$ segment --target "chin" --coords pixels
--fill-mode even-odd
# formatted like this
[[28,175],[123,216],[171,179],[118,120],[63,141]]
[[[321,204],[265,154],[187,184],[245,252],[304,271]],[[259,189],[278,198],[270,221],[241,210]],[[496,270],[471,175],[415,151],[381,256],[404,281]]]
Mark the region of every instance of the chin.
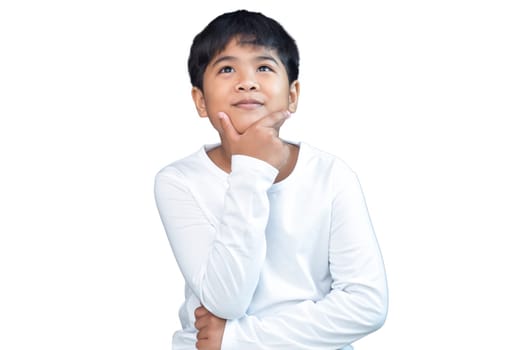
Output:
[[241,116],[238,118],[239,124],[238,122],[234,122],[234,118],[233,120],[233,124],[235,128],[239,133],[242,133],[246,130],[252,125],[259,120],[265,116]]
[[248,124],[250,125],[243,125],[245,126],[238,125],[234,125],[235,130],[240,134],[246,133],[244,132],[253,124]]

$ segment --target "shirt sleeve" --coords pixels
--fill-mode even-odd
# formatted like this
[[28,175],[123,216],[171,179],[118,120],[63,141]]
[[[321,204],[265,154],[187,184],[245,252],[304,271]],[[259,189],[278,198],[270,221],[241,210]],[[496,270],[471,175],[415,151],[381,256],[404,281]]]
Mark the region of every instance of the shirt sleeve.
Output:
[[222,350],[249,348],[260,350],[299,349],[340,349],[381,327],[386,319],[388,302],[387,287],[383,261],[366,206],[363,194],[356,175],[345,166],[333,182],[337,184],[332,205],[332,222],[330,230],[329,253],[329,267],[333,282],[329,293],[323,299],[316,301],[308,300],[287,306],[276,314],[259,317],[250,315],[227,322],[223,339]]
[[[155,197],[160,216],[177,262],[187,284],[207,309],[219,317],[230,319],[241,317],[247,309],[257,285],[266,250],[265,231],[269,214],[269,203],[267,192],[278,173],[277,169],[262,161],[247,156],[237,155],[232,158],[232,171],[228,178],[228,188],[225,195],[224,206],[219,225],[214,225],[206,216],[183,176],[175,169],[158,172],[155,181]],[[200,173],[194,181],[203,181]]]

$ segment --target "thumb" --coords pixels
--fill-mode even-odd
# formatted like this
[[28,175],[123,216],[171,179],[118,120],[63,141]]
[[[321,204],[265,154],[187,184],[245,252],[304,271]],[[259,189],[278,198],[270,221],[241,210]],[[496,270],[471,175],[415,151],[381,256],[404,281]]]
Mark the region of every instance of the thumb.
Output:
[[220,118],[221,130],[222,128],[221,133],[223,137],[227,137],[231,139],[232,139],[236,138],[239,134],[235,128],[234,127],[228,115],[224,112],[220,112],[219,111],[218,116]]

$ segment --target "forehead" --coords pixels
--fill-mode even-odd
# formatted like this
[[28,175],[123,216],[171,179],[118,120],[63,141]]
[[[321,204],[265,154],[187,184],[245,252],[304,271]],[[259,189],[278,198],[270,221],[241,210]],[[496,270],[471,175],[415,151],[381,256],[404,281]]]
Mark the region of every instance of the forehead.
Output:
[[253,57],[270,57],[274,58],[278,60],[278,55],[275,49],[268,48],[268,47],[256,44],[253,41],[243,40],[239,38],[232,38],[222,50],[212,57],[210,64],[212,64],[218,61],[222,57],[230,56],[236,59],[240,58]]

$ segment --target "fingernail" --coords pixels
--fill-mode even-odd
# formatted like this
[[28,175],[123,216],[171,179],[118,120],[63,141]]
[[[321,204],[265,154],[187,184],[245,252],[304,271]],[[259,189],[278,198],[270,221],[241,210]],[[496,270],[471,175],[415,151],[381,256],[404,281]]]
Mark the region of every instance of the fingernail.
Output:
[[224,119],[226,118],[226,114],[224,112],[220,112],[219,111],[218,116],[220,119]]
[[285,111],[286,118],[288,118],[292,115],[291,114],[289,111]]

